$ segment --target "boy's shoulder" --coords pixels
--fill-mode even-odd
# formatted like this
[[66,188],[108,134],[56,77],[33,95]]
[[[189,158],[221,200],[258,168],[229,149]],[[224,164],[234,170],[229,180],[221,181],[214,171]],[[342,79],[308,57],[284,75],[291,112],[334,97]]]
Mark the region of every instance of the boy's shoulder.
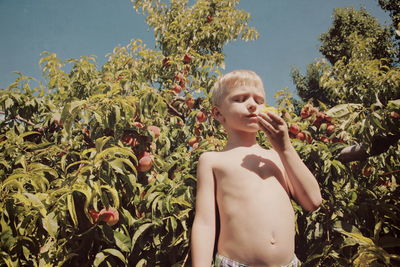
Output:
[[199,162],[205,163],[212,162],[218,162],[222,159],[233,159],[237,157],[241,158],[249,155],[253,155],[274,161],[280,161],[280,158],[277,152],[273,149],[268,149],[261,147],[256,148],[258,149],[243,149],[239,147],[234,149],[217,151],[210,151],[204,152],[200,155]]
[[199,160],[201,162],[210,161],[210,160],[215,158],[217,153],[219,152],[215,151],[206,151],[208,152],[204,152],[200,155]]

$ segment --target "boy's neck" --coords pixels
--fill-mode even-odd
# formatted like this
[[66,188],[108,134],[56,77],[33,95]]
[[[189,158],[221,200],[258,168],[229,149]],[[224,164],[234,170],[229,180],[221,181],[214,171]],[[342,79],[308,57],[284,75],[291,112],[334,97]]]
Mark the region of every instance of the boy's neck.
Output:
[[231,149],[239,147],[247,147],[258,146],[257,140],[256,139],[257,133],[255,132],[246,132],[246,133],[234,131],[229,131],[231,132],[228,132],[228,141],[225,147],[225,149]]

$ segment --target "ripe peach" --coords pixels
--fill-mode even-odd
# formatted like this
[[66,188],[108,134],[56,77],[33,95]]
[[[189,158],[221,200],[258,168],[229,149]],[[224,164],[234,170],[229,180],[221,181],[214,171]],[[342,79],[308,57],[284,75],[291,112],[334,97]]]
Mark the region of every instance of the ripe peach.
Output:
[[140,156],[138,170],[142,172],[145,172],[151,169],[153,165],[153,161],[149,152],[143,152],[141,158]]
[[326,129],[326,130],[328,134],[332,134],[333,133],[335,129],[335,125],[331,124],[329,124]]
[[197,138],[198,137],[194,136],[192,137],[187,141],[189,145],[189,146],[193,147],[194,144],[197,143]]
[[147,130],[153,133],[155,138],[158,138],[160,135],[160,128],[156,126],[152,125],[151,125],[147,127]]
[[197,121],[201,123],[205,121],[206,121],[207,117],[206,114],[201,111],[199,111],[196,115],[196,117]]
[[316,119],[321,120],[321,121],[325,119],[326,117],[326,115],[322,112],[317,112],[316,115]]
[[310,134],[306,134],[306,140],[308,143],[312,143],[313,139],[311,135]]
[[182,86],[178,85],[179,84],[174,84],[174,87],[171,89],[177,94],[179,94],[182,90]]
[[174,80],[178,82],[185,81],[186,79],[182,73],[179,72],[175,74],[174,79]]
[[191,55],[186,53],[184,56],[183,60],[184,64],[187,64],[191,62],[192,58],[192,56]]
[[325,114],[325,119],[324,117],[325,121],[330,122],[332,122],[333,118],[326,115]]
[[133,125],[134,126],[138,128],[142,128],[145,126],[140,122],[134,122]]
[[344,140],[339,138],[336,138],[336,137],[332,139],[332,143],[344,143]]
[[194,129],[194,132],[196,136],[200,136],[201,134],[201,129],[200,125],[196,125]]
[[369,176],[372,174],[374,169],[372,167],[368,166],[367,166],[363,168],[362,173],[363,175],[368,177]]
[[289,132],[295,135],[297,135],[300,131],[300,129],[298,125],[296,124],[291,124],[289,128]]
[[309,117],[310,115],[309,111],[302,110],[300,114],[301,118],[304,119]]
[[107,223],[107,225],[112,226],[119,222],[119,215],[118,211],[114,208],[110,207],[109,209],[102,209],[99,213],[99,219]]
[[296,138],[302,140],[303,142],[306,138],[305,133],[301,132],[299,132],[298,134],[297,132]]
[[306,104],[301,110],[300,115],[302,119],[308,118],[311,114],[311,109],[313,108],[311,104]]
[[323,121],[323,117],[321,120],[321,117],[318,117],[318,114],[316,118],[313,122],[313,125],[317,127],[320,127]]
[[278,115],[278,110],[275,108],[274,107],[265,105],[261,110],[262,113],[265,113],[270,112],[275,114]]
[[86,128],[82,128],[82,133],[87,136],[90,136],[90,130]]
[[91,208],[88,212],[92,220],[92,223],[98,222],[97,221],[99,217],[99,212],[95,211],[97,210],[92,209]]
[[195,101],[192,97],[190,97],[186,99],[185,102],[188,108],[191,109],[194,107]]
[[400,118],[400,114],[396,112],[392,111],[391,113],[390,111],[390,116],[393,118],[397,119]]
[[329,143],[330,141],[328,137],[324,136],[323,135],[320,139],[322,142]]

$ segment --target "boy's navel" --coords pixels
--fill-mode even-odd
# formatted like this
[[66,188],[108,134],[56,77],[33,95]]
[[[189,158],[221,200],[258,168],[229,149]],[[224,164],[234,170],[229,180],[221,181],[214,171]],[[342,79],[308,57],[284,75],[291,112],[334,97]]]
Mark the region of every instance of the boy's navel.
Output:
[[276,241],[274,233],[272,231],[271,240],[270,238],[270,243],[271,245],[275,245],[276,243]]

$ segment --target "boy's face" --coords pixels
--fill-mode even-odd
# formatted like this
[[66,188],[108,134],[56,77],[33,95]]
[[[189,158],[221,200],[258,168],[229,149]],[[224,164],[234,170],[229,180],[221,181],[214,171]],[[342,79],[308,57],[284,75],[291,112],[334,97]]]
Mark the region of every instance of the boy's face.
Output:
[[257,115],[264,106],[265,98],[264,89],[256,87],[252,85],[242,85],[228,90],[219,106],[213,108],[213,113],[215,118],[222,123],[224,127],[228,130],[230,129],[248,132],[255,132],[259,130],[258,118]]

